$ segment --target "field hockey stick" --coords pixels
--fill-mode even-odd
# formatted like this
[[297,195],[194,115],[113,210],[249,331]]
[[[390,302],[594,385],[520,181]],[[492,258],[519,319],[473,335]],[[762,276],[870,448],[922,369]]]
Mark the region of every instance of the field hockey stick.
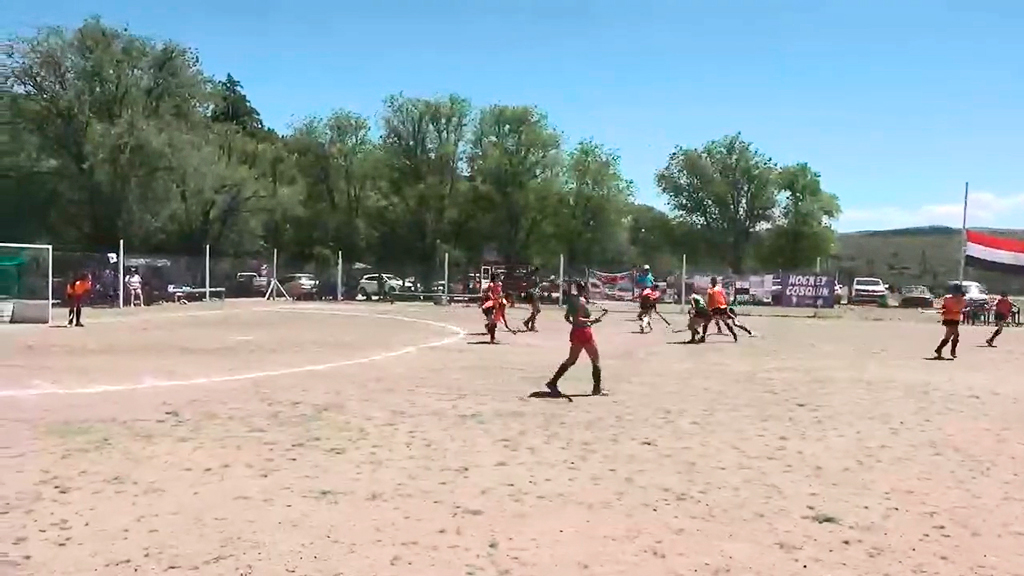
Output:
[[591,325],[598,323],[600,323],[603,319],[609,312],[610,311],[606,308],[601,308],[601,314],[596,318],[591,321]]
[[671,328],[672,324],[658,311],[656,310],[654,311],[658,316],[666,325],[667,326]]

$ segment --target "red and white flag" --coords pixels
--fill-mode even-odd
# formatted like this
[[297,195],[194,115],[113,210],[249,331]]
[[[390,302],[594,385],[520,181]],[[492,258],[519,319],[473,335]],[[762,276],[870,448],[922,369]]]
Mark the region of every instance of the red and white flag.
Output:
[[969,267],[1014,274],[1024,275],[1024,240],[999,237],[968,230],[966,234],[965,263]]

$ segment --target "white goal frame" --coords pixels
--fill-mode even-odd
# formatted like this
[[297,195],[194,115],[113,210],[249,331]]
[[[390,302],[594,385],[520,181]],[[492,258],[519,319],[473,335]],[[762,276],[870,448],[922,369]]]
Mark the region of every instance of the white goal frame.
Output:
[[47,254],[47,264],[48,272],[47,284],[48,308],[47,325],[52,324],[53,320],[53,307],[54,303],[53,292],[53,246],[50,244],[31,244],[9,243],[0,242],[0,248],[27,249],[44,249]]

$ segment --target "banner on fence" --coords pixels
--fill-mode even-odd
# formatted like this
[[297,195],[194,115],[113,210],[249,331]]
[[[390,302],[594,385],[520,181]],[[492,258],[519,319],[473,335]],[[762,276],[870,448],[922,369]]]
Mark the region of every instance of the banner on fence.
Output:
[[786,307],[807,307],[830,308],[834,306],[835,279],[831,277],[822,275],[809,275],[783,274],[781,278],[782,305]]
[[591,296],[597,300],[607,300],[630,301],[634,299],[634,275],[632,271],[620,273],[607,273],[588,269],[588,285]]

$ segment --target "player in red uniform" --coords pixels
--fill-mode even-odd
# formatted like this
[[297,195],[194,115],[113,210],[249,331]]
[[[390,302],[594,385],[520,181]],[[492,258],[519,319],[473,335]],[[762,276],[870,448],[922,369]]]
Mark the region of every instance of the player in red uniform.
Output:
[[652,315],[657,313],[657,303],[661,296],[660,292],[654,288],[649,287],[644,289],[640,296],[639,302],[640,310],[636,318],[640,323],[640,333],[652,330],[651,319]]
[[994,320],[996,325],[996,329],[986,341],[986,344],[990,347],[995,347],[995,339],[1002,333],[1004,325],[1009,320],[1012,312],[1019,307],[1009,299],[1008,292],[1003,291],[994,306]]
[[489,336],[491,344],[496,343],[496,329],[499,323],[503,324],[510,333],[517,333],[507,324],[506,309],[511,302],[511,298],[506,299],[505,295],[500,295],[496,298],[487,297],[481,307],[486,320],[485,324],[485,328]]
[[503,285],[495,272],[490,275],[489,283],[485,293],[486,296],[492,299],[500,299],[503,295]]
[[599,353],[591,328],[595,324],[601,321],[603,315],[596,318],[592,317],[587,301],[586,295],[587,289],[584,282],[576,282],[576,294],[569,297],[564,318],[572,327],[569,335],[570,347],[568,356],[560,365],[546,385],[551,394],[557,396],[563,396],[557,385],[560,379],[577,361],[581,352],[585,351],[591,361],[593,382],[592,395],[599,395],[603,393],[601,382],[601,370],[599,362]]

